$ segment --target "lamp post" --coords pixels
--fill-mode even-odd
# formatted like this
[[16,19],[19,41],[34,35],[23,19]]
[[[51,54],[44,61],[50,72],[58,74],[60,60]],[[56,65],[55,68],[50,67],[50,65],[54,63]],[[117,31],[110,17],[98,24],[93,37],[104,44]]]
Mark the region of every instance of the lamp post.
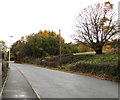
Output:
[[9,45],[9,67],[10,65],[10,54],[11,42],[11,38],[14,36],[10,36]]
[[61,58],[61,30],[59,29],[60,41],[60,55],[59,53],[60,59],[60,67],[62,67]]

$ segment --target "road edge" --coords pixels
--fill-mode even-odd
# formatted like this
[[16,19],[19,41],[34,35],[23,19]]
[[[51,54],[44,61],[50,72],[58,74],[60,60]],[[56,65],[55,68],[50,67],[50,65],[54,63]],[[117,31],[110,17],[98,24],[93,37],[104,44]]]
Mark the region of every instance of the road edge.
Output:
[[34,92],[39,100],[42,100],[42,97],[40,95],[33,86],[28,80],[24,74],[23,74],[24,73],[20,71],[19,68],[17,68],[18,67],[14,65],[12,66],[15,66],[20,73],[21,73],[25,79],[31,87]]
[[10,68],[9,70],[8,68],[7,76],[3,84],[2,88],[0,92],[0,97],[2,100],[2,95],[7,81],[8,80],[8,76]]

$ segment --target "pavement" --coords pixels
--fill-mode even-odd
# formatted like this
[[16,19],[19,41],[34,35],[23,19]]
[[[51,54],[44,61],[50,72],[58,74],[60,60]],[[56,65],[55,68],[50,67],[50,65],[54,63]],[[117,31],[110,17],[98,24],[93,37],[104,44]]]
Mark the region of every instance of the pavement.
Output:
[[33,90],[31,86],[24,76],[22,74],[16,67],[11,64],[10,67],[9,74],[8,72],[8,77],[5,87],[3,91],[2,97],[3,99],[1,100],[19,100],[19,98],[22,100],[27,100],[27,98],[32,99],[30,100],[36,99],[34,100],[39,100],[37,96]]
[[[98,79],[86,76],[73,74],[65,72],[54,70],[38,67],[32,65],[22,64],[18,64],[12,63],[12,65],[20,70],[24,75],[27,79],[32,85],[37,92],[41,97],[42,98],[111,98],[106,100],[116,100],[112,98],[118,98],[118,83],[116,82],[114,82],[103,80]],[[90,99],[93,100],[95,99]],[[101,99],[103,100],[105,99]]]

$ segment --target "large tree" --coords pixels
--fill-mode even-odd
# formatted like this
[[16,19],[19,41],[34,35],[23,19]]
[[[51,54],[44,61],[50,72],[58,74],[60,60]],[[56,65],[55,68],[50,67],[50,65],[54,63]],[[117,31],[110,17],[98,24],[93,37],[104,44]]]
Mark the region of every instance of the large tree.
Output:
[[64,39],[58,34],[56,32],[50,31],[44,30],[46,31],[39,31],[38,33],[34,33],[21,38],[22,39],[17,41],[12,45],[11,52],[13,55],[15,59],[20,59],[26,57],[33,57],[37,58],[46,56],[51,55],[49,56],[58,55],[60,51],[59,50],[60,44],[59,42],[61,37],[62,42],[61,40],[62,44],[64,44]]
[[74,38],[78,43],[80,42],[89,47],[93,49],[96,53],[97,54],[102,54],[102,49],[105,43],[118,33],[117,26],[118,26],[118,22],[114,19],[116,19],[116,13],[114,9],[113,8],[113,4],[109,3],[111,2],[106,2],[103,4],[98,4],[100,3],[93,5],[89,6],[83,10],[81,12],[76,19],[76,23],[75,23],[76,25],[75,30],[77,34],[73,35],[75,36]]

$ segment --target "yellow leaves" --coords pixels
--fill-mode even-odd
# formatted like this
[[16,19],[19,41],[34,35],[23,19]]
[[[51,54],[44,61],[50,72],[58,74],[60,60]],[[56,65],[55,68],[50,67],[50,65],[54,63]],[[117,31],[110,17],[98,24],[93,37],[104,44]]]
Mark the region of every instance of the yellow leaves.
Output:
[[40,51],[43,51],[43,48],[39,48]]
[[113,9],[113,4],[112,4],[108,1],[109,2],[105,2],[104,5],[104,12],[105,14],[111,10]]
[[44,36],[48,37],[49,35],[49,31],[45,30],[43,33]]
[[108,29],[110,27],[108,26],[104,26],[104,29]]
[[108,32],[108,29],[104,29],[103,32],[106,33]]
[[79,44],[79,46],[77,46],[77,49],[81,52],[91,51],[92,49],[82,44]]
[[105,6],[111,3],[109,1],[104,3],[105,5]]
[[100,3],[99,2],[96,6],[98,9],[100,7]]
[[0,43],[5,44],[5,42],[1,40]]
[[115,26],[114,25],[112,26],[104,26],[103,28],[103,32],[106,33],[111,29],[115,30]]
[[103,48],[103,50],[110,50],[111,49],[111,45],[105,45]]
[[47,37],[50,37],[51,36],[56,38],[57,36],[57,34],[55,32],[47,30],[43,31],[44,32],[40,31],[39,34],[38,32],[39,36]]
[[18,51],[17,50],[16,55],[19,55],[21,53]]
[[105,17],[104,17],[100,19],[100,22],[104,22],[103,23],[107,21],[109,21],[111,20]]
[[104,26],[103,28],[103,32],[106,33],[108,32],[109,28],[108,26]]
[[109,45],[107,45],[106,48],[109,49],[112,47]]

